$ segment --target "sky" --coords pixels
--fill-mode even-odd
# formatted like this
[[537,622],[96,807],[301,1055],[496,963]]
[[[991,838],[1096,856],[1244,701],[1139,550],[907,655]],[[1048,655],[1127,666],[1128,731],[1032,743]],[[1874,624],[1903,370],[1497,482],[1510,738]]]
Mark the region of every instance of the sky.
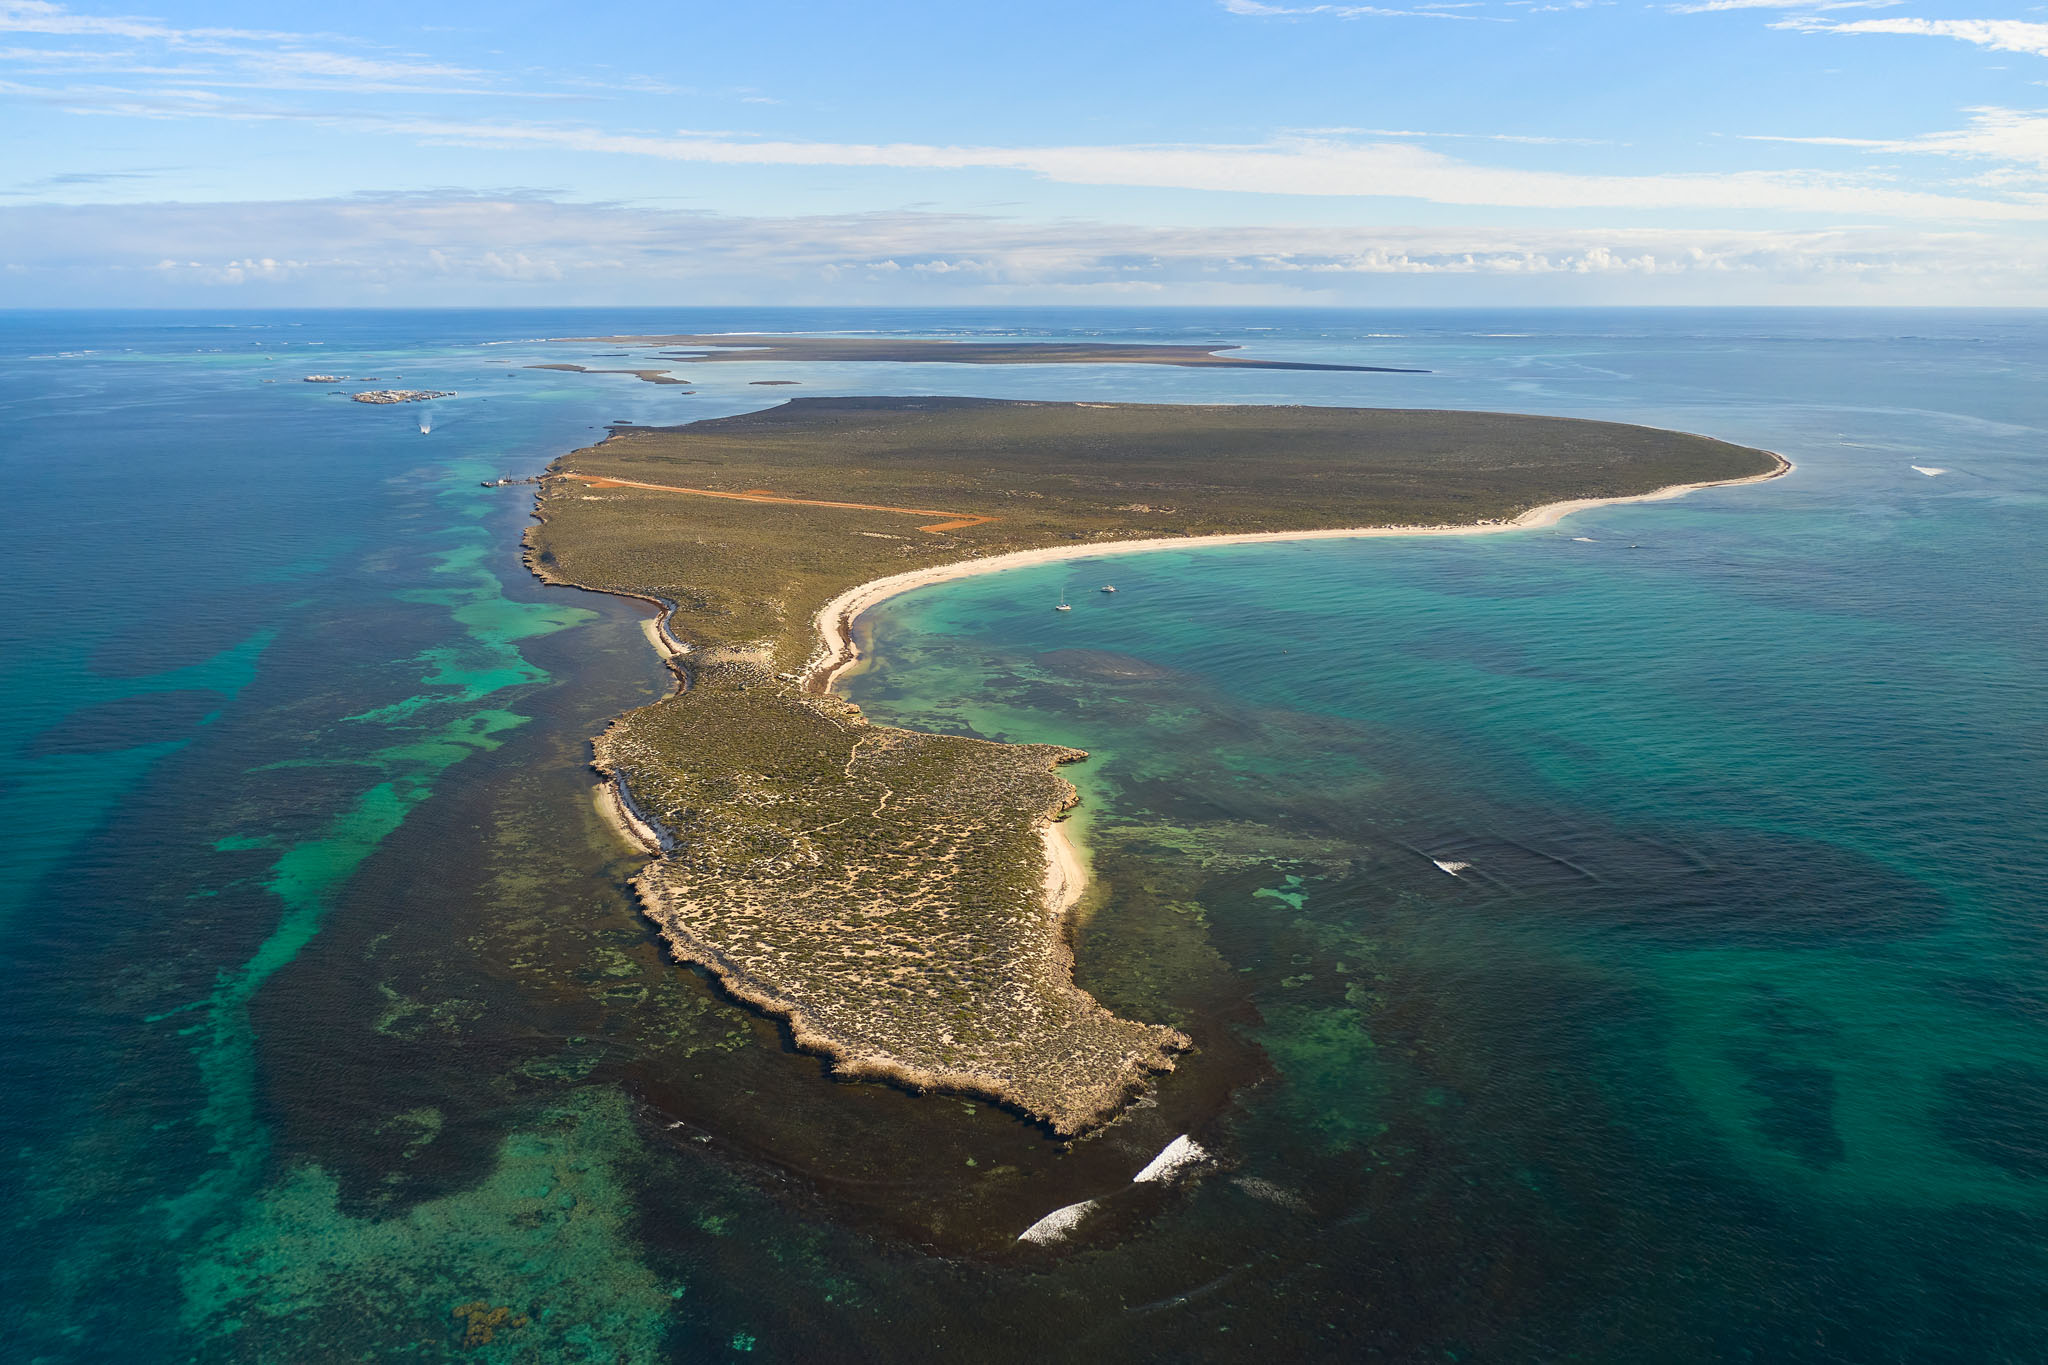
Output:
[[737,304],[1415,306],[1701,304],[2048,305],[2048,4],[1905,0],[1390,0],[1386,5],[1239,0],[1019,0],[1006,4],[756,0],[720,5],[357,0],[349,4],[0,1],[0,307],[520,306]]

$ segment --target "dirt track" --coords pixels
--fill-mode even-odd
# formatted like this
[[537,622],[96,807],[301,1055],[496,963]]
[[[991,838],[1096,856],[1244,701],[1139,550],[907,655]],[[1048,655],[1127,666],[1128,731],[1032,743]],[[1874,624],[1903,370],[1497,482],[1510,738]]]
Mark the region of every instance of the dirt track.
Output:
[[630,487],[725,499],[767,503],[814,506],[853,510],[863,510],[945,518],[939,522],[919,527],[922,531],[938,534],[993,522],[998,518],[937,510],[788,497],[761,490],[737,492],[700,489],[568,472],[565,477],[578,479],[593,487]]

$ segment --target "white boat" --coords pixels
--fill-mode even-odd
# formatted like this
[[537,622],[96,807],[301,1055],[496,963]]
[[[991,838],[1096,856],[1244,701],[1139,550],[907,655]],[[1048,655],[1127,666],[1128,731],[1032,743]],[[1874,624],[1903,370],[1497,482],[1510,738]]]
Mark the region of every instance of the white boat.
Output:
[[1104,585],[1099,591],[1106,594],[1113,594],[1119,590],[1113,585]]
[[1061,599],[1055,608],[1056,611],[1063,612],[1068,612],[1072,610],[1071,606],[1065,599],[1064,590],[1061,595]]

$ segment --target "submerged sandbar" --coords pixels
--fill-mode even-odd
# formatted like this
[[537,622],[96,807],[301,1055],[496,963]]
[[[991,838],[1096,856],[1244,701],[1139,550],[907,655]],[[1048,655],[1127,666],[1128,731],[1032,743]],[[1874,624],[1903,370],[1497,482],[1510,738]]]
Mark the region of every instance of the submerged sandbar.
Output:
[[1609,423],[1483,413],[1288,407],[1202,407],[921,398],[826,398],[670,429],[629,428],[555,463],[543,482],[527,558],[542,578],[657,602],[681,686],[671,698],[623,717],[596,740],[596,764],[652,839],[637,891],[677,956],[712,970],[734,994],[788,1021],[798,1045],[832,1059],[840,1073],[994,1097],[1068,1135],[1104,1121],[1190,1041],[1171,1027],[1116,1018],[1073,984],[1064,915],[1078,875],[1049,834],[1076,794],[1055,768],[1086,756],[1073,750],[920,733],[872,723],[824,687],[851,656],[850,620],[879,597],[988,564],[1097,553],[1112,546],[1401,528],[1432,533],[1507,527],[1573,505],[1776,475],[1788,467],[1779,456],[1698,436]]

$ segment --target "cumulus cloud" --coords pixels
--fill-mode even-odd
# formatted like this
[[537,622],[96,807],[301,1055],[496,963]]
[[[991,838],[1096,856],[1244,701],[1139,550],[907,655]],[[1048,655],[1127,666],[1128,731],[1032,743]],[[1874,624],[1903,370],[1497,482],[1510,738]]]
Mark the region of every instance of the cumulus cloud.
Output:
[[517,198],[414,196],[272,203],[0,207],[0,266],[21,302],[308,303],[387,300],[411,303],[834,302],[1036,302],[1140,296],[1171,302],[1353,303],[1383,301],[1954,302],[2048,303],[2048,243],[1975,233],[1861,229],[1800,232],[1630,229],[1151,227],[1092,222],[1024,223],[973,215],[904,212],[766,218]]

